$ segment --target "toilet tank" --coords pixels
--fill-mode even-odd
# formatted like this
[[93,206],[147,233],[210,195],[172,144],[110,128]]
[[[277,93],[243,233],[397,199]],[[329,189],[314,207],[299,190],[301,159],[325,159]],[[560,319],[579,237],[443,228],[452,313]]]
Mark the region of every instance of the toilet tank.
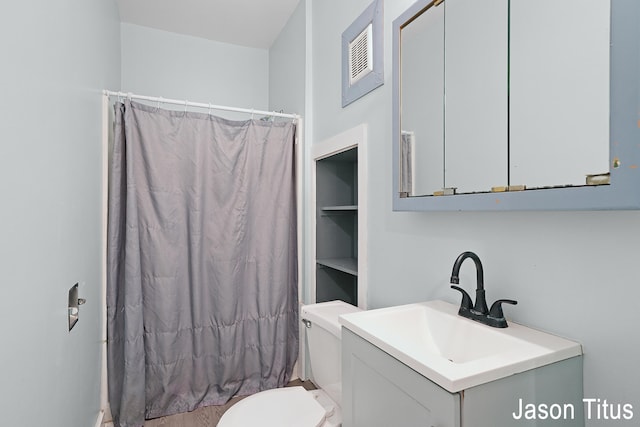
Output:
[[316,385],[323,390],[339,405],[341,404],[341,393],[342,389],[341,382],[341,326],[338,319],[339,315],[360,311],[360,309],[342,301],[332,301],[315,304],[301,306],[301,317],[307,326],[305,329],[307,346],[311,368],[311,377]]

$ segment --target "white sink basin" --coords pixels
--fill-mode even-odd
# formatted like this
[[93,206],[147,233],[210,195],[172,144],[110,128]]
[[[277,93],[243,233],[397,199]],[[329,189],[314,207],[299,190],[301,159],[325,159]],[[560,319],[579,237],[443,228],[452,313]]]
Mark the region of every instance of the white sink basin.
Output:
[[359,312],[340,316],[340,324],[381,349],[450,392],[456,392],[514,374],[580,355],[582,351],[580,344],[511,322],[508,328],[493,328],[457,315],[458,307],[440,300]]

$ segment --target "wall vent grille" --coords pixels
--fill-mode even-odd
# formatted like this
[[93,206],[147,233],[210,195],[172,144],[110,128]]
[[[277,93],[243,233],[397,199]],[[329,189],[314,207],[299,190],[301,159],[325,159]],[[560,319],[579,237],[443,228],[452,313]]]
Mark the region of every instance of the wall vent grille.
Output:
[[373,70],[373,49],[372,24],[370,23],[349,45],[349,67],[350,85],[352,85]]

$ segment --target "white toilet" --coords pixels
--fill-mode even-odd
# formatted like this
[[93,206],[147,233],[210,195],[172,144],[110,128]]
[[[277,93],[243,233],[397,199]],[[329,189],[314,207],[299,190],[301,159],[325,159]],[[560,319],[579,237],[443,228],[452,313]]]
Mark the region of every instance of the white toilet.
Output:
[[339,315],[355,312],[361,309],[341,301],[328,302],[301,306],[301,319],[305,325],[312,379],[320,389],[309,391],[300,386],[274,389],[257,393],[242,400],[225,412],[219,422],[217,427],[246,427],[250,426],[273,427],[341,427],[342,417],[340,405],[341,399],[341,331],[338,319]]

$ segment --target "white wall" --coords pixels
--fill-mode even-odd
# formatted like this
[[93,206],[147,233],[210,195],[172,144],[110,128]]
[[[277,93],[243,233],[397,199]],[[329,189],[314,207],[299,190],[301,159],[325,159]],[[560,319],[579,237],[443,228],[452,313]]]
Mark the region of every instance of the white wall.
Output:
[[[346,108],[341,109],[341,34],[369,4],[369,0],[311,2],[312,11],[313,77],[312,109],[313,143],[318,142],[364,122],[369,126],[369,207],[369,307],[374,308],[438,298],[458,303],[459,294],[449,289],[448,281],[456,255],[466,250],[476,251],[483,261],[488,299],[511,298],[519,300],[519,306],[505,308],[507,315],[519,322],[577,340],[584,345],[584,375],[586,396],[633,404],[636,415],[629,425],[635,424],[640,417],[640,373],[637,360],[640,349],[635,303],[640,299],[639,272],[640,247],[634,236],[640,232],[640,212],[562,212],[414,213],[392,212],[391,201],[392,155],[391,23],[413,0],[385,1],[385,84]],[[475,274],[472,263],[464,264],[461,285],[471,291],[475,286]],[[589,420],[588,427],[610,425],[611,421]]]
[[[2,55],[0,70],[0,135],[0,272],[2,279],[2,308],[0,312],[0,414],[2,425],[36,427],[48,425],[86,427],[95,425],[100,405],[100,335],[101,128],[102,89],[120,87],[119,19],[115,2],[102,0],[36,0],[28,2],[11,2],[0,15],[0,43]],[[80,321],[69,333],[67,316],[68,288],[80,281],[80,296],[88,301],[80,310]]]
[[[244,47],[123,23],[121,27],[122,47],[122,90],[143,95],[155,96],[245,108],[268,109],[269,101],[269,50]],[[226,116],[225,113],[215,111],[217,115]]]
[[[304,1],[302,0],[269,50],[269,110],[282,111],[289,113],[296,113],[304,117],[306,116],[306,72],[305,68],[306,60],[306,13],[307,9]],[[308,188],[310,170],[306,169],[300,172],[303,173],[303,187]],[[307,217],[305,209],[307,205],[308,191],[304,191],[303,198],[303,218]],[[309,152],[310,147],[302,136],[303,144],[301,148],[305,153]],[[303,238],[305,242],[309,235],[305,224],[300,224],[303,229]],[[304,263],[301,274],[303,283],[308,281]],[[308,123],[304,122],[303,131],[308,130]],[[298,299],[307,301],[303,294]],[[307,259],[304,255],[304,246],[302,259]],[[308,154],[303,155],[307,158]]]
[[278,111],[282,109],[286,112],[304,115],[305,101],[305,64],[306,46],[305,27],[306,11],[305,2],[301,1],[269,50],[269,109]]

